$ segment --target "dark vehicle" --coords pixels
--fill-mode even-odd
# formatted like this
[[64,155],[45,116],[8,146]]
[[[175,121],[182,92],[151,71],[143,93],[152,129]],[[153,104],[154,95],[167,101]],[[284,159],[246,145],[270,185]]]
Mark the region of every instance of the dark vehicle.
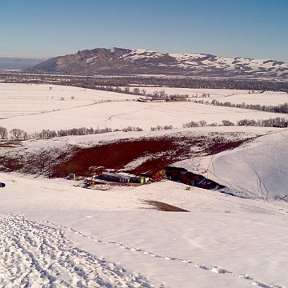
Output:
[[172,167],[168,166],[167,168],[166,166],[166,175],[167,179],[174,181],[183,183],[187,185],[193,186],[205,189],[214,190],[220,190],[226,187],[220,184],[219,184],[212,180],[206,178],[202,175],[196,174],[187,170],[184,168]]
[[5,183],[1,182],[0,183],[0,188],[4,188],[6,186]]

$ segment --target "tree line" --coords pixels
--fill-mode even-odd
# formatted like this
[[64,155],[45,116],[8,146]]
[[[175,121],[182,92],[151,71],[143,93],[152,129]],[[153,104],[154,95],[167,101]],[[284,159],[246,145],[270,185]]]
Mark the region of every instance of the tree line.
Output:
[[257,110],[269,112],[278,113],[284,113],[288,114],[288,103],[280,104],[276,106],[269,105],[251,104],[245,104],[244,102],[240,104],[237,104],[229,102],[220,102],[215,99],[214,99],[210,102],[206,101],[205,103],[204,100],[193,100],[193,102],[197,103],[206,104],[210,104],[216,106],[223,106],[237,108],[248,109],[253,110]]
[[227,78],[216,78],[211,77],[207,78],[203,77],[189,77],[173,75],[167,77],[143,75],[143,76],[134,75],[126,76],[104,76],[102,75],[98,77],[90,76],[57,75],[41,74],[15,73],[8,72],[10,73],[1,73],[0,78],[2,82],[11,83],[35,83],[74,86],[92,89],[98,89],[102,86],[126,87],[141,86],[151,86],[185,88],[194,88],[201,89],[199,88],[214,89],[234,89],[247,90],[270,91],[277,91],[288,92],[288,82],[271,80],[255,79]]
[[[120,131],[125,132],[129,132],[133,131],[138,132],[143,130],[142,128],[129,126],[121,129],[114,129],[106,127],[102,129],[96,128],[97,129],[84,127],[78,128],[66,129],[54,130],[44,129],[40,132],[29,134],[21,129],[16,128],[9,131],[4,127],[0,127],[0,140],[15,140],[19,141],[33,139],[37,140],[44,139],[49,139],[57,137],[86,135],[107,133]],[[208,126],[248,126],[269,127],[284,128],[288,127],[288,120],[284,118],[276,117],[278,118],[273,118],[261,120],[257,120],[245,119],[240,120],[235,123],[228,120],[222,120],[221,124],[215,123],[208,123],[204,120],[198,121],[191,121],[182,125],[183,128],[203,127]],[[150,128],[151,131],[170,130],[174,128],[172,125],[159,125]]]
[[240,120],[235,123],[229,120],[222,120],[221,124],[213,123],[208,124],[205,120],[202,120],[198,122],[194,121],[191,121],[187,123],[183,124],[183,128],[203,127],[208,126],[250,126],[265,127],[286,128],[288,127],[288,120],[284,118],[276,117],[278,118],[273,118],[261,120],[257,120],[245,119]]
[[143,131],[143,129],[139,127],[134,127],[130,126],[120,129],[105,128],[101,129],[97,128],[96,129],[83,127],[79,128],[66,129],[54,130],[44,129],[40,132],[29,134],[23,130],[15,128],[8,132],[7,128],[0,126],[0,140],[15,140],[19,141],[23,140],[34,139],[38,140],[43,139],[48,139],[58,137],[84,135],[98,134],[114,132],[121,131],[125,132],[134,131]]

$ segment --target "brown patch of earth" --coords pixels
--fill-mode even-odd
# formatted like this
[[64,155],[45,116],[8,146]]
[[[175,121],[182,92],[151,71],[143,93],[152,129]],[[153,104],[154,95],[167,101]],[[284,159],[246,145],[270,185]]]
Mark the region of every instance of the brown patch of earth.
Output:
[[144,200],[143,203],[150,205],[154,208],[151,209],[155,209],[160,211],[171,212],[190,212],[190,211],[180,208],[176,206],[171,205],[166,203],[152,200]]
[[[183,136],[179,137],[167,137],[132,140],[124,140],[112,143],[104,144],[94,147],[77,150],[71,158],[53,167],[51,177],[64,177],[70,173],[86,176],[91,175],[91,167],[103,167],[109,169],[121,170],[129,163],[141,157],[147,157],[146,161],[138,166],[127,171],[136,175],[145,174],[149,176],[171,164],[194,156],[215,154],[228,149],[232,149],[242,144],[246,140],[230,140],[220,137],[214,137],[210,138],[206,136],[200,136],[188,137]],[[191,150],[191,147],[197,147],[197,152]]]
[[[215,154],[228,149],[234,149],[249,139],[243,140],[243,135],[239,141],[239,135],[235,135],[230,133],[223,134],[213,133],[206,135],[179,134],[175,133],[174,135],[162,137],[133,139],[127,139],[110,143],[102,143],[96,146],[88,148],[82,148],[75,146],[68,147],[63,151],[57,148],[44,149],[34,153],[27,153],[21,142],[7,141],[0,142],[0,152],[2,144],[3,149],[9,148],[8,152],[2,153],[0,159],[0,171],[17,171],[22,173],[37,174],[45,175],[51,177],[65,177],[70,173],[74,173],[78,176],[90,176],[93,174],[97,174],[105,169],[123,170],[137,175],[144,174],[151,177],[169,165],[173,163],[193,157]],[[141,162],[133,168],[125,169],[126,165],[140,158],[147,160]]]
[[[114,169],[118,170],[122,169],[130,162],[140,157],[147,155],[153,155],[159,153],[177,150],[177,145],[173,141],[173,139],[165,138],[158,138],[154,139],[126,140],[105,144],[99,146],[88,148],[78,150],[69,160],[59,164],[53,170],[52,177],[62,177],[72,172],[78,175],[90,175],[89,167],[98,167],[102,166],[108,169]],[[172,162],[166,160],[164,164]]]

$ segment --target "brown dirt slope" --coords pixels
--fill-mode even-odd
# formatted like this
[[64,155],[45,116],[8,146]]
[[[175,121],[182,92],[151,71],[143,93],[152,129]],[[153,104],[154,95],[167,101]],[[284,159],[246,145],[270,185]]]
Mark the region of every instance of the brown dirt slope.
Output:
[[[102,166],[109,169],[122,169],[130,162],[140,157],[148,156],[148,160],[143,163],[136,168],[128,171],[137,174],[145,174],[150,175],[177,161],[186,159],[194,155],[207,154],[215,154],[228,149],[233,149],[241,144],[246,140],[231,140],[227,142],[227,138],[215,137],[209,138],[201,136],[196,137],[170,137],[154,138],[134,140],[125,140],[112,143],[104,144],[95,147],[80,149],[68,160],[61,163],[52,168],[51,177],[63,177],[72,172],[78,175],[87,175],[91,174],[91,168]],[[192,152],[191,147],[198,147],[197,152]]]

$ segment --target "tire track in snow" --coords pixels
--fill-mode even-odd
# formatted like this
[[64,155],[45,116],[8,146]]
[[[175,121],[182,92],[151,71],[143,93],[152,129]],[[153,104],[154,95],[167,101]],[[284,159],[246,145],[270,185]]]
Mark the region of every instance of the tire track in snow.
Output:
[[7,288],[17,287],[48,288],[69,287],[67,288],[82,287],[116,288],[121,287],[130,288],[139,287],[152,288],[156,287],[140,274],[134,273],[130,273],[122,266],[109,262],[105,260],[78,248],[66,237],[61,229],[26,220],[23,216],[14,214],[0,213],[0,287]]
[[[215,169],[213,161],[210,161],[207,171],[217,179],[220,183],[230,188],[233,196],[240,198],[247,199],[248,195],[249,194],[252,198],[250,199],[259,199],[259,195],[257,193],[253,193],[250,191],[239,187],[234,183],[228,181],[222,178],[215,173],[216,169]],[[274,209],[266,207],[261,207],[256,205],[252,205],[247,203],[241,203],[241,206],[254,207],[255,207],[264,211],[286,215],[288,214],[288,211],[281,208],[282,209]],[[265,188],[267,192],[267,198],[268,200],[269,193],[266,188]],[[223,201],[230,202],[230,201],[222,199],[221,201]],[[240,192],[244,192],[248,194],[246,195],[242,195],[244,194]],[[288,194],[284,197],[284,198],[288,196]],[[213,156],[213,157],[217,155],[218,154],[214,155]],[[228,195],[230,194],[225,193]],[[261,188],[262,187],[258,188],[261,189]],[[265,198],[261,199],[264,200],[264,199]]]
[[260,195],[262,195],[263,199],[267,201],[269,200],[269,192],[261,178],[260,175],[257,170],[253,162],[251,160],[250,162],[250,166],[252,170],[257,178],[257,188]]
[[[248,198],[250,195],[251,199],[257,199],[257,194],[251,191],[238,186],[237,184],[220,177],[216,171],[215,166],[213,160],[215,159],[212,159],[209,165],[212,167],[210,168],[208,167],[207,169],[211,175],[212,175],[223,185],[227,187],[231,190],[231,193],[235,196],[242,198]],[[217,155],[217,154],[213,156],[213,157]],[[244,194],[245,192],[246,194],[246,195]]]
[[76,109],[79,108],[83,108],[100,104],[115,102],[128,102],[133,100],[112,100],[106,99],[108,100],[101,100],[99,101],[86,104],[78,105],[70,107],[63,108],[59,108],[51,110],[35,112],[24,114],[23,113],[21,114],[9,117],[3,118],[1,119],[7,119],[23,117],[28,116],[42,115],[45,114],[59,112]]
[[179,258],[177,257],[165,256],[149,251],[140,248],[130,247],[125,245],[125,244],[113,241],[105,241],[93,236],[89,236],[73,228],[68,227],[64,225],[58,225],[50,221],[43,221],[46,223],[53,226],[76,234],[81,237],[88,239],[97,243],[105,244],[109,245],[113,245],[121,249],[125,249],[134,253],[141,253],[150,257],[157,258],[167,261],[176,262],[190,265],[194,269],[198,269],[206,271],[212,273],[216,273],[220,275],[234,278],[239,281],[244,281],[249,285],[254,287],[267,288],[285,288],[286,286],[279,285],[274,283],[270,284],[265,283],[247,274],[237,274],[230,271],[221,267],[215,265],[211,266],[212,265],[201,264],[197,263],[190,259]]
[[105,120],[103,121],[104,123],[107,122],[111,121],[112,119],[113,118],[121,116],[129,115],[129,116],[136,113],[146,110],[148,110],[154,106],[150,105],[148,106],[147,107],[135,110],[136,111],[126,113],[114,114],[110,116]]

